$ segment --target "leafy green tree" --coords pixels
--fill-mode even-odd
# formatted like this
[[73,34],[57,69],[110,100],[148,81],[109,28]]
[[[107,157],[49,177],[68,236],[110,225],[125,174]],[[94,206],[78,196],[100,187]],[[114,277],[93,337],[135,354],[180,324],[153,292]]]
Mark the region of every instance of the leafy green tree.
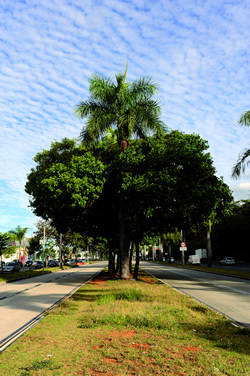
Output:
[[36,255],[40,253],[42,249],[42,247],[40,243],[40,238],[39,236],[35,236],[31,238],[30,238],[28,243],[27,248],[29,256],[34,255]]
[[211,234],[213,246],[213,252],[216,256],[216,259],[220,260],[225,256],[230,256],[234,257],[236,261],[242,261],[249,262],[250,260],[249,248],[248,247],[250,222],[250,200],[241,200],[243,201],[232,202],[230,211],[227,215],[222,217],[220,221],[214,223],[213,230]]
[[[240,154],[237,162],[233,168],[232,171],[232,177],[237,179],[241,174],[245,172],[245,167],[250,163],[248,159],[250,155],[250,149],[246,149],[245,151]],[[250,111],[246,111],[241,117],[238,123],[243,126],[250,126]]]
[[181,239],[181,234],[180,232],[176,227],[175,231],[172,232],[168,232],[161,235],[162,244],[168,247],[168,260],[170,264],[171,262],[172,250],[172,246],[175,244],[181,243],[179,242],[183,239]]
[[[14,239],[18,241],[19,243],[19,259],[21,256],[21,243],[23,239],[24,239],[28,229],[27,227],[22,228],[19,224],[14,230],[10,230],[9,232],[12,236],[13,234]],[[25,263],[25,256],[24,254],[24,260],[23,260]]]
[[[154,81],[150,78],[140,78],[133,82],[126,82],[127,66],[125,73],[116,75],[116,82],[102,76],[95,74],[90,77],[90,89],[91,97],[76,106],[76,113],[81,118],[87,117],[86,125],[81,134],[81,138],[84,144],[89,146],[99,140],[109,132],[113,128],[120,151],[124,152],[128,146],[130,139],[134,136],[138,138],[146,138],[151,131],[162,133],[165,127],[160,118],[160,106],[158,102],[151,97],[157,92],[158,87]],[[122,197],[120,195],[119,210],[119,239],[120,243],[121,273],[121,278],[125,279],[129,277],[129,246],[127,230],[125,219],[126,211]]]
[[174,130],[165,137],[154,137],[141,142],[134,142],[122,157],[124,175],[122,188],[127,208],[129,227],[132,235],[135,227],[138,239],[143,237],[143,232],[148,231],[153,234],[171,232],[176,228],[187,230],[195,224],[206,223],[217,218],[225,212],[228,204],[233,200],[229,189],[221,180],[216,177],[210,154],[206,151],[208,147],[206,142],[196,135],[184,135]]
[[229,215],[231,211],[233,198],[232,193],[229,188],[222,180],[222,178],[217,180],[215,195],[216,193],[216,201],[214,205],[213,209],[210,214],[205,221],[206,231],[207,257],[208,255],[208,266],[211,267],[212,265],[212,255],[211,236],[212,226],[221,221],[224,217]]
[[52,220],[51,224],[57,229],[58,233],[65,233],[71,230],[70,225],[75,229],[72,230],[77,232],[76,228],[78,224],[82,228],[81,224],[91,208],[93,204],[101,194],[105,180],[103,173],[105,167],[101,161],[96,159],[91,152],[85,152],[74,140],[64,139],[60,142],[56,142],[52,143],[50,150],[45,150],[34,157],[37,166],[31,170],[25,188],[26,192],[31,195],[30,205],[36,215],[41,216],[45,221]]
[[[13,246],[13,237],[11,234],[7,233],[1,233],[0,231],[0,254],[1,260],[2,262],[2,255],[4,255],[6,257],[10,256],[14,253],[16,248],[14,244]],[[3,265],[1,262],[1,273],[3,272]]]

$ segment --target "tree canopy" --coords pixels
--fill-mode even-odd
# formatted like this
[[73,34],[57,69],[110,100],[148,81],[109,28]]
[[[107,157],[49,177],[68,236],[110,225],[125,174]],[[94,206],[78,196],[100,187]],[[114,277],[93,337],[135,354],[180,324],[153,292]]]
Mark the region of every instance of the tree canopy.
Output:
[[[186,135],[174,130],[166,135],[160,135],[152,136],[144,140],[132,140],[130,146],[125,153],[116,153],[101,146],[101,140],[91,152],[86,150],[71,140],[63,139],[61,143],[53,143],[50,150],[42,152],[35,158],[37,165],[28,177],[26,191],[32,196],[30,201],[35,213],[46,219],[50,218],[60,232],[79,232],[88,236],[100,237],[117,242],[119,235],[118,221],[119,217],[119,200],[121,196],[124,203],[124,218],[128,230],[127,234],[128,240],[141,241],[147,232],[156,235],[171,232],[177,228],[182,229],[188,228],[194,224],[201,223],[209,219],[214,210],[219,210],[228,199],[226,187],[222,181],[216,177],[210,154],[207,152],[208,144],[197,135]],[[74,163],[76,155],[80,163]],[[46,166],[49,157],[50,165]],[[66,179],[63,178],[66,170]]]

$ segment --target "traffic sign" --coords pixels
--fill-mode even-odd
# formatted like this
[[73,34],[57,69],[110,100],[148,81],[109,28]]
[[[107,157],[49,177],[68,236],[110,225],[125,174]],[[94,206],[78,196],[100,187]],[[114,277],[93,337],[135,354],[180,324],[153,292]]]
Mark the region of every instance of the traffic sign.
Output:
[[186,243],[185,242],[181,242],[181,247],[186,247]]
[[187,251],[187,247],[180,247],[180,251]]

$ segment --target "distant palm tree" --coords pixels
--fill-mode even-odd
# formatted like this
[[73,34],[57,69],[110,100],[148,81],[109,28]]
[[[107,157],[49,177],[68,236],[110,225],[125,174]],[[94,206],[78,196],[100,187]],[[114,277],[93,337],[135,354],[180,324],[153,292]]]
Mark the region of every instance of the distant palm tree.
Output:
[[[241,175],[241,171],[243,173],[245,172],[245,168],[250,162],[248,159],[250,155],[250,149],[246,149],[243,153],[241,153],[236,164],[235,165],[232,170],[232,177],[237,179]],[[250,111],[246,111],[241,117],[239,121],[237,122],[241,125],[246,126],[250,126]]]
[[[24,228],[20,228],[22,227],[18,225],[15,229],[16,230],[10,230],[9,233],[13,235],[16,241],[17,239],[19,243],[19,257],[21,257],[21,243],[24,238],[26,233],[28,229],[27,227]],[[22,261],[25,261],[25,256],[24,254],[24,260]]]

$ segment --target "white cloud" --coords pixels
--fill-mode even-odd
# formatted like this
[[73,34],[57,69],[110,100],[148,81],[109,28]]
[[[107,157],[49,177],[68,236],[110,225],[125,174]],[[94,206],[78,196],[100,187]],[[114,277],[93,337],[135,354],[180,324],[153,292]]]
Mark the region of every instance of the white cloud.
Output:
[[[249,129],[236,125],[241,113],[249,108],[249,84],[248,65],[249,59],[248,36],[249,3],[245,0],[222,1],[218,2],[192,0],[187,2],[162,0],[154,1],[145,0],[129,1],[107,0],[100,2],[91,0],[44,0],[38,5],[32,0],[0,3],[0,59],[1,63],[0,76],[0,138],[5,147],[0,149],[1,193],[0,205],[6,203],[16,206],[16,212],[24,207],[32,222],[34,217],[27,205],[28,198],[23,189],[27,174],[34,163],[32,159],[37,152],[49,146],[52,140],[64,137],[78,137],[84,123],[73,114],[74,106],[82,99],[88,97],[88,79],[91,73],[98,72],[113,78],[119,72],[123,72],[129,55],[128,80],[144,75],[153,77],[160,85],[159,98],[162,104],[162,117],[171,128],[190,133],[196,132],[208,141],[217,172],[234,191],[237,198],[246,197],[249,189],[245,174],[237,184],[231,178],[231,169],[243,149],[248,147]],[[24,216],[11,215],[13,227],[22,223]],[[8,216],[0,206],[0,225]]]

